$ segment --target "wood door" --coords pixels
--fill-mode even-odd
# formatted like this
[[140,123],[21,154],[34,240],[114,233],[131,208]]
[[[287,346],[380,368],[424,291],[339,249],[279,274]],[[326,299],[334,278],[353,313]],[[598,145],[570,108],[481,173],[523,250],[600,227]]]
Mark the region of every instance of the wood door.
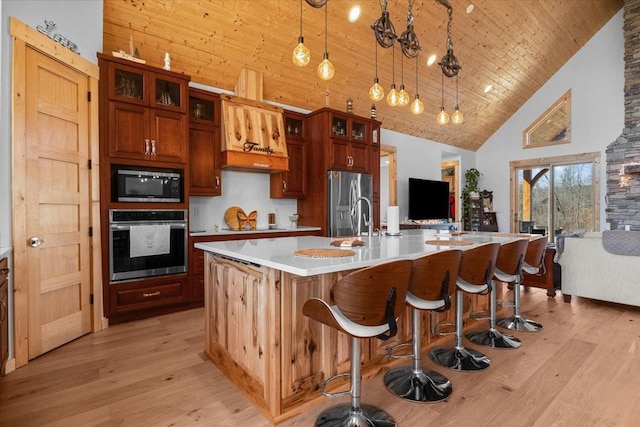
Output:
[[90,133],[89,124],[88,82],[86,76],[32,49],[26,49],[25,133],[26,139],[26,240],[33,242],[26,249],[26,258],[29,325],[28,355],[31,359],[89,332],[91,327],[90,288],[90,257],[91,251],[89,235],[90,205],[88,158]]
[[149,124],[149,115],[147,107],[131,104],[116,102],[109,102],[109,156],[112,157],[143,160],[149,157],[151,150],[151,142],[148,134]]
[[367,173],[371,173],[369,165],[370,147],[368,145],[355,142],[351,144],[351,170],[355,172]]
[[190,194],[204,196],[221,196],[221,186],[220,173],[217,167],[219,163],[219,128],[195,123],[190,125],[189,132],[189,139],[190,161],[189,169],[190,177]]
[[151,156],[147,158],[151,160],[185,163],[188,157],[187,128],[187,118],[186,114],[160,110],[158,109],[151,109],[150,114],[150,121],[152,128],[150,133],[151,145]]
[[344,140],[335,139],[331,139],[330,144],[331,154],[330,161],[330,165],[329,169],[350,171],[351,160],[349,148],[349,143]]
[[283,174],[285,176],[283,180],[286,184],[283,189],[283,193],[284,197],[295,198],[301,198],[306,196],[307,179],[306,174],[307,155],[306,154],[306,145],[304,142],[296,141],[290,141],[287,145],[289,160],[289,171]]

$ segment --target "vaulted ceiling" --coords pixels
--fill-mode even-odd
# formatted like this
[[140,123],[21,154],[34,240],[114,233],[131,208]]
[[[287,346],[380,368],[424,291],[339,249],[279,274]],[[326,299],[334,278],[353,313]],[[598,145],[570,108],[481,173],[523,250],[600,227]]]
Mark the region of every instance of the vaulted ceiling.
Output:
[[[317,77],[316,68],[323,56],[325,40],[325,8],[313,8],[303,0],[302,28],[305,44],[311,51],[311,63],[303,69],[294,65],[291,58],[300,30],[300,0],[104,0],[104,52],[121,49],[128,50],[130,38],[148,64],[162,67],[165,51],[170,53],[172,70],[189,74],[194,82],[233,91],[242,67],[262,71],[264,78],[264,99],[309,110],[326,107],[345,111],[347,98],[353,98],[354,113],[369,117],[372,102],[367,95],[375,75],[376,44],[371,26],[381,15],[382,0],[328,0],[328,53],[336,71],[334,79],[325,82]],[[442,73],[437,65],[427,66],[426,59],[433,53],[440,59],[446,52],[447,9],[435,0],[388,0],[387,10],[398,35],[407,28],[408,1],[413,3],[414,28],[422,49],[417,60],[403,57],[399,48],[377,48],[379,80],[388,93],[393,80],[398,88],[403,82],[412,99],[416,92],[416,63],[418,67],[418,92],[426,107],[421,115],[412,115],[407,107],[389,107],[384,100],[376,103],[378,117],[384,128],[475,151],[624,5],[622,0],[449,0],[453,8],[452,37],[454,52],[462,68],[458,75],[459,106],[465,118],[462,125],[438,125],[435,118],[441,107]],[[451,114],[455,105],[456,79],[444,78],[444,107]],[[356,23],[347,22],[347,10],[356,3],[362,6],[362,15]],[[465,11],[470,2],[476,6],[469,15]],[[490,93],[482,91],[489,84],[494,86]]]

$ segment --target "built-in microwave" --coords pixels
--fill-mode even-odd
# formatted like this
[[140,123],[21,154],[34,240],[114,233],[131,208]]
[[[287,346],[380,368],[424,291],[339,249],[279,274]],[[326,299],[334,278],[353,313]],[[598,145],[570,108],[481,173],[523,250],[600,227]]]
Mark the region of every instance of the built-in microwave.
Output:
[[179,203],[184,201],[183,192],[183,170],[177,170],[152,169],[134,168],[127,166],[113,165],[112,170],[112,201],[117,202],[142,202],[165,203]]

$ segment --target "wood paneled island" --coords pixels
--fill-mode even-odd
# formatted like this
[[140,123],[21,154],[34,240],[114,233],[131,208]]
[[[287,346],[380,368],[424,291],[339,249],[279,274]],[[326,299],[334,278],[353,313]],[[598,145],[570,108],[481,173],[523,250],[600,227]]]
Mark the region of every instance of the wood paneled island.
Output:
[[[325,399],[319,391],[320,384],[332,375],[349,370],[349,340],[347,336],[317,322],[311,321],[302,314],[302,307],[307,299],[314,297],[330,300],[330,289],[336,280],[353,270],[395,259],[412,259],[430,252],[448,249],[447,239],[468,240],[478,243],[510,240],[506,237],[493,237],[487,234],[471,234],[460,237],[434,234],[435,230],[407,230],[399,237],[362,237],[366,245],[347,249],[356,252],[353,256],[334,258],[311,258],[295,256],[297,249],[330,248],[331,238],[313,236],[198,243],[194,247],[206,251],[205,270],[205,353],[229,379],[249,397],[272,422],[277,423],[300,413],[317,399]],[[393,363],[404,363],[385,356],[389,346],[410,340],[410,332],[402,325],[410,325],[409,318],[400,320],[398,335],[389,341],[362,340],[363,378],[374,377]],[[436,338],[430,333],[429,317],[424,314],[423,343],[428,346]],[[442,313],[435,321],[454,318],[452,313]],[[425,240],[442,239],[442,245],[425,244]],[[485,297],[480,297],[479,304],[485,304]],[[473,246],[455,246],[464,249]]]

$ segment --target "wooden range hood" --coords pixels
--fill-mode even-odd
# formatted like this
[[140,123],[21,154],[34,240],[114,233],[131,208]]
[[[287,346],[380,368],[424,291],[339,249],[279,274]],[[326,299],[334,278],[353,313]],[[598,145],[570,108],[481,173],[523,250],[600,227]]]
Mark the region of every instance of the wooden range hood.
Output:
[[262,102],[262,73],[251,70],[242,69],[236,88],[236,96],[221,95],[223,138],[221,157],[222,168],[228,169],[270,173],[288,170],[288,158],[282,108],[267,104]]

